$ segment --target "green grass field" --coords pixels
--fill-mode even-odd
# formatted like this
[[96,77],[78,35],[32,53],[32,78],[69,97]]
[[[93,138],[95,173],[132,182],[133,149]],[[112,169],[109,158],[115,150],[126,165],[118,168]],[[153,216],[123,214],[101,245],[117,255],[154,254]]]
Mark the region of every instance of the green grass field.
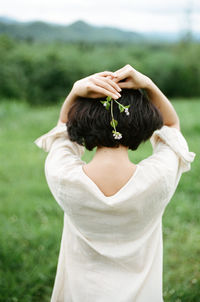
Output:
[[[44,174],[44,161],[47,154],[33,143],[35,139],[48,131],[56,125],[60,110],[60,106],[33,108],[24,103],[18,103],[12,102],[1,102],[0,107],[0,220],[0,302],[45,302],[50,301],[56,270],[63,223],[63,213],[49,191]],[[164,244],[164,286],[163,290],[165,302],[195,302],[200,301],[200,272],[199,268],[200,246],[200,221],[199,217],[200,211],[200,191],[199,162],[198,153],[200,149],[200,123],[199,119],[200,109],[200,100],[177,100],[174,105],[180,117],[183,133],[188,142],[190,150],[198,154],[197,155],[190,172],[184,174],[173,198],[165,211],[163,222]],[[130,152],[130,158],[136,163],[145,157],[151,154],[151,147],[149,142],[140,147],[136,152]],[[88,161],[94,153],[85,152],[84,160]]]

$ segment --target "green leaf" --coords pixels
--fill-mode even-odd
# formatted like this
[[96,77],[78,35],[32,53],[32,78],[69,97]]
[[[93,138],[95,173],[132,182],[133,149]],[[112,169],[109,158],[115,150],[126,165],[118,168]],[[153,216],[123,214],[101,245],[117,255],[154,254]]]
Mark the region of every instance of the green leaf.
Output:
[[111,98],[113,97],[109,96],[105,99],[109,102],[113,99]]
[[129,105],[123,107],[128,108],[131,106]]
[[123,106],[122,105],[118,105],[120,112],[120,113],[124,111],[125,110]]
[[118,124],[117,120],[113,119],[112,119],[110,123],[110,124],[114,129]]
[[106,107],[105,107],[108,111],[110,107],[110,103],[108,102],[106,102]]
[[[109,110],[110,106],[110,103],[106,101],[100,101],[105,107],[105,109]],[[105,103],[106,105],[107,106],[104,105]]]

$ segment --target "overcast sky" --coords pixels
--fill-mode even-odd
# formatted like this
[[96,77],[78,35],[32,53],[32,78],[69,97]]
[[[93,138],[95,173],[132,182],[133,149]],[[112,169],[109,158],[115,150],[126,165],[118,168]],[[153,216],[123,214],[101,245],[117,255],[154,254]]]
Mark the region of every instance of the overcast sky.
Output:
[[[200,32],[200,0],[122,0],[48,0],[6,0],[1,2],[0,9],[0,15],[15,18],[22,21],[42,20],[44,21],[62,24],[68,24],[78,20],[83,20],[91,24],[112,26],[137,31],[156,31],[175,32],[183,30],[187,27],[187,23],[191,24],[192,30]],[[186,11],[190,6],[192,13],[187,17]]]

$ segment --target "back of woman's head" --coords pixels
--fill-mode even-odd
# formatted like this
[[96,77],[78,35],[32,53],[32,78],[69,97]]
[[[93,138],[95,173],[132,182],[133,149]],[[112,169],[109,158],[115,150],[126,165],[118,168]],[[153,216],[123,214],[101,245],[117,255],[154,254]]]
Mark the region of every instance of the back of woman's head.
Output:
[[84,145],[88,150],[92,150],[95,147],[117,147],[120,145],[125,146],[132,150],[136,150],[141,142],[148,140],[156,129],[160,129],[164,123],[160,112],[148,99],[142,90],[123,89],[121,92],[121,97],[117,101],[125,106],[130,104],[129,111],[129,115],[126,115],[125,112],[120,113],[118,106],[114,101],[113,104],[113,112],[114,118],[118,121],[117,130],[122,134],[122,138],[120,140],[116,140],[113,136],[111,123],[111,115],[110,110],[106,110],[100,100],[106,100],[103,98],[100,99],[78,98],[69,110],[67,126],[70,140],[74,141],[81,145]]

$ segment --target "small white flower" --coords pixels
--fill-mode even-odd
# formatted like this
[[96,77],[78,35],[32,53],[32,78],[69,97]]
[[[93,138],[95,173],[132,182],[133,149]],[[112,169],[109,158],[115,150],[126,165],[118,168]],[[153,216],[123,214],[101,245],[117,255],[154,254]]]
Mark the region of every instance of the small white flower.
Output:
[[129,115],[129,111],[128,108],[125,108],[125,114],[128,115]]
[[114,132],[113,135],[114,138],[118,140],[122,138],[122,134],[118,132]]
[[104,103],[103,106],[106,107],[106,103]]

